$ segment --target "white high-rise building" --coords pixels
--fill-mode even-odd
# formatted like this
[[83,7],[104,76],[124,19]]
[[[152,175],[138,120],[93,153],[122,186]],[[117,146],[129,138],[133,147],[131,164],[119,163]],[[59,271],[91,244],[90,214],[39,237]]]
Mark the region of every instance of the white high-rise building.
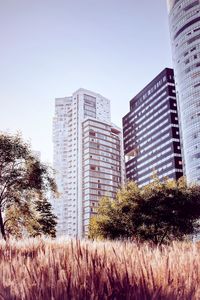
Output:
[[185,170],[188,181],[194,183],[200,183],[200,0],[167,0],[168,4],[170,29],[172,49],[176,86],[181,129],[185,163]]
[[95,207],[102,196],[114,197],[117,189],[123,182],[124,178],[124,171],[122,141],[121,131],[111,123],[110,116],[110,101],[99,94],[83,89],[78,89],[71,97],[59,98],[55,99],[55,114],[53,124],[54,164],[54,168],[56,171],[56,180],[60,194],[59,199],[53,200],[53,207],[58,218],[57,235],[60,236],[65,235],[75,237],[83,237],[87,232],[88,225],[90,216],[95,213]]

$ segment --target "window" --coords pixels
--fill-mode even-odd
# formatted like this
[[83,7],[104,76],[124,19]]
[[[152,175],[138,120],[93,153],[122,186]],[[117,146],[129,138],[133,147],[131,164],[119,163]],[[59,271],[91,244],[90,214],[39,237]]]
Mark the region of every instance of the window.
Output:
[[90,130],[89,133],[90,136],[95,136],[96,135],[94,130]]

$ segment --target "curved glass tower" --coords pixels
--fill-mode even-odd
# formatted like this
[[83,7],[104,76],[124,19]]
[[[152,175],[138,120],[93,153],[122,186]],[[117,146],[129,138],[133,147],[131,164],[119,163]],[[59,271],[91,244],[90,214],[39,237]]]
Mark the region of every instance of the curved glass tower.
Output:
[[185,170],[188,181],[194,183],[200,183],[200,0],[168,0],[169,19],[171,39],[176,85],[179,110],[179,114],[182,132],[182,139],[185,162]]

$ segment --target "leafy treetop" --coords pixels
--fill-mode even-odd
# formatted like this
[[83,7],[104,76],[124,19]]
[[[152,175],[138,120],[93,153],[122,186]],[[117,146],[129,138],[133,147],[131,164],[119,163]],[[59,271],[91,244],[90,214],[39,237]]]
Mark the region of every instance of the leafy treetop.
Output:
[[[5,134],[1,133],[0,136],[0,228],[3,238],[6,239],[8,233],[12,234],[15,227],[19,229],[20,224],[27,227],[32,223],[32,228],[39,229],[35,232],[41,232],[41,221],[39,215],[38,203],[43,201],[46,206],[49,192],[56,193],[56,186],[53,175],[53,170],[48,166],[42,163],[34,156],[28,143],[24,142],[19,134],[15,135]],[[51,209],[49,205],[47,209],[51,216],[52,220],[52,224],[48,223],[52,231],[55,226],[56,220],[55,216],[50,211]]]
[[130,182],[117,193],[116,199],[103,198],[99,205],[97,215],[90,220],[89,231],[90,238],[106,238],[110,239],[129,238],[133,238],[142,241],[150,241],[156,244],[160,244],[169,242],[175,239],[182,240],[187,236],[196,234],[199,230],[200,208],[200,187],[195,185],[188,186],[184,178],[182,178],[177,181],[165,179],[162,183],[158,178],[154,178],[154,182],[144,187],[139,188],[136,183]]

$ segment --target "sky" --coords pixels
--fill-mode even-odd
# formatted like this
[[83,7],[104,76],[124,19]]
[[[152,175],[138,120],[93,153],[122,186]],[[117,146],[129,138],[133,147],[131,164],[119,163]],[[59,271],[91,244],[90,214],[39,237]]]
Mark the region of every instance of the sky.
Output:
[[172,67],[171,51],[169,35],[167,9],[165,0],[31,0],[0,0],[0,131],[8,131],[12,133],[20,131],[25,139],[30,141],[34,150],[41,151],[42,160],[51,163],[53,150],[52,137],[52,122],[54,111],[54,102],[56,97],[70,96],[73,92],[80,88],[85,88],[101,94],[111,100],[111,112],[112,122],[121,127],[122,118],[129,110],[129,101],[165,67]]

